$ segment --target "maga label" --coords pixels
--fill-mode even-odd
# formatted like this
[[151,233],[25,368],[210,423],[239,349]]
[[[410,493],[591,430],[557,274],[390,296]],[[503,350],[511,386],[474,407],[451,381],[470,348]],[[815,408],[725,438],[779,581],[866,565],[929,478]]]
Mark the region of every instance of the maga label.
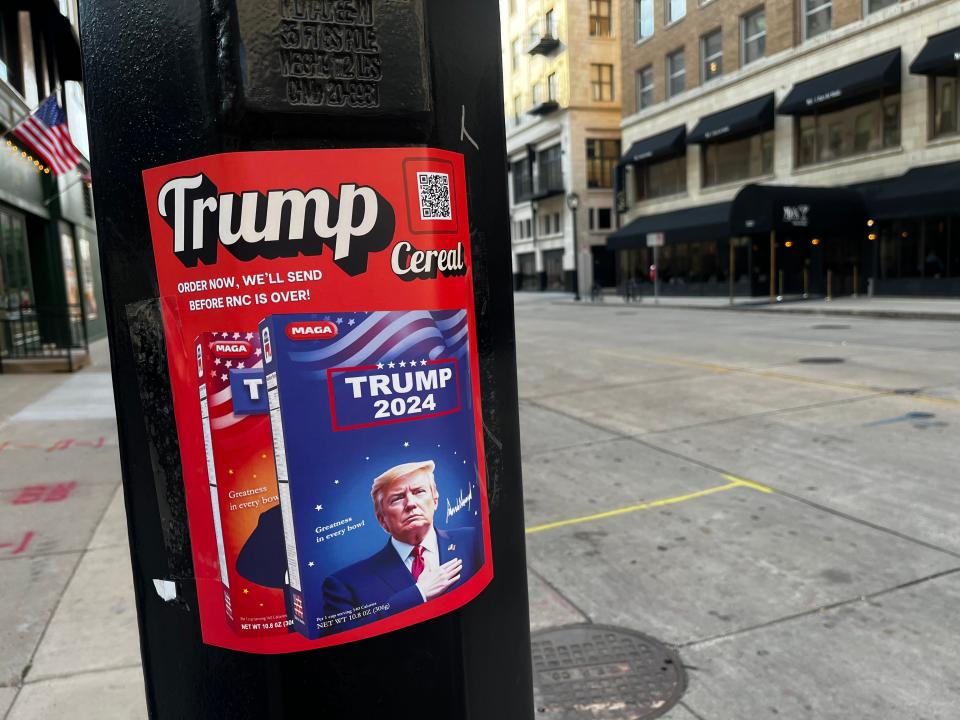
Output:
[[483,445],[466,184],[462,155],[429,148],[238,153],[211,156],[144,171],[144,182],[159,283],[184,478],[202,632],[205,643],[248,652],[281,653],[340,644],[396,630],[464,606],[493,578]]

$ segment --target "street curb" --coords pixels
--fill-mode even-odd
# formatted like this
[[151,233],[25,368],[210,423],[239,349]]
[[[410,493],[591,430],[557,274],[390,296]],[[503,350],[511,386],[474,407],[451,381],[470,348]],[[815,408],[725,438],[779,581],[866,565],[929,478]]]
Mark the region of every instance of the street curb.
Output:
[[875,310],[865,310],[849,308],[826,309],[818,308],[769,307],[769,303],[747,303],[731,306],[682,305],[672,304],[656,305],[651,302],[635,303],[599,303],[584,301],[578,302],[571,300],[555,300],[550,304],[559,305],[575,305],[583,307],[614,307],[622,309],[676,309],[749,313],[773,315],[778,314],[797,314],[821,316],[837,316],[892,320],[916,320],[954,322],[960,322],[960,313],[942,313],[921,311]]

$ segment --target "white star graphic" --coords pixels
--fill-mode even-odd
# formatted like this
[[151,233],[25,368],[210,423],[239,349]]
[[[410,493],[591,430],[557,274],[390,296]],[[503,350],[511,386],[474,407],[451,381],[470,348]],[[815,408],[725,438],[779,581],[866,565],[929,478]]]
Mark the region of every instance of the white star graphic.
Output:
[[370,458],[371,457],[367,456],[366,455],[365,460],[369,460]]
[[410,443],[408,442],[404,442],[402,446],[406,448],[410,446]]
[[233,364],[232,360],[228,360],[224,363],[227,368],[231,368],[233,365]]
[[417,365],[417,361],[415,360],[409,362],[409,365],[412,366],[412,367]]
[[352,326],[355,324],[355,320],[352,318],[348,320],[348,326]]
[[324,507],[320,504],[318,504],[315,506],[315,510],[317,511],[321,511],[323,508]]
[[334,480],[334,484],[338,484],[341,482],[338,479],[336,480]]
[[315,563],[313,561],[309,561],[311,562],[308,562],[308,567],[314,567]]
[[214,379],[217,375],[217,374],[216,370],[211,370],[210,374]]
[[406,363],[405,361],[401,361],[399,364],[400,367],[402,368],[406,367]]
[[223,332],[222,335],[223,338],[229,338],[229,333],[225,332]]
[[421,360],[420,363],[421,366],[423,366],[427,365],[427,361],[425,360]]
[[457,453],[457,451],[454,451],[455,456]]
[[241,336],[239,332],[235,332],[233,336],[233,339],[240,339]]
[[259,348],[257,348],[255,352],[256,357],[260,357],[262,354],[262,350]]
[[220,358],[216,358],[215,361],[215,365],[220,365],[221,363],[222,362]]
[[247,341],[248,340],[252,340],[254,337],[254,333],[250,332],[248,332],[246,336]]
[[463,460],[463,464],[466,464],[466,460]]
[[382,363],[378,363],[377,365],[377,369],[382,369],[384,368],[384,364]]
[[394,362],[390,362],[386,365],[389,366],[387,367],[391,369],[395,367],[395,363]]
[[226,381],[228,377],[227,374],[221,374],[220,378],[222,381]]
[[338,324],[342,324],[344,318],[340,317],[336,319],[336,323]]
[[243,363],[242,361],[237,364],[237,368],[239,369],[243,369],[244,367],[244,361]]

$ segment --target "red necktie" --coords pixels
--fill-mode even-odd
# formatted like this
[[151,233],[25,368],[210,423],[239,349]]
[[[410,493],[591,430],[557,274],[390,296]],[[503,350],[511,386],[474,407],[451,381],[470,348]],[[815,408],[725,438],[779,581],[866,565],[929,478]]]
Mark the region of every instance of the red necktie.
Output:
[[411,568],[411,572],[415,581],[417,581],[425,568],[425,564],[423,558],[424,548],[419,545],[414,547],[411,553],[414,557]]

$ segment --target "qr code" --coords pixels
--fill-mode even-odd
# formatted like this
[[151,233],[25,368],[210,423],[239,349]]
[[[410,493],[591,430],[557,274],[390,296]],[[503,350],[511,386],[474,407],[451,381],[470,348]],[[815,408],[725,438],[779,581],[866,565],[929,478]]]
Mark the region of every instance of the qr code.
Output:
[[449,177],[446,173],[430,172],[418,172],[417,176],[420,204],[420,214],[422,220],[452,220],[452,215],[450,197]]

